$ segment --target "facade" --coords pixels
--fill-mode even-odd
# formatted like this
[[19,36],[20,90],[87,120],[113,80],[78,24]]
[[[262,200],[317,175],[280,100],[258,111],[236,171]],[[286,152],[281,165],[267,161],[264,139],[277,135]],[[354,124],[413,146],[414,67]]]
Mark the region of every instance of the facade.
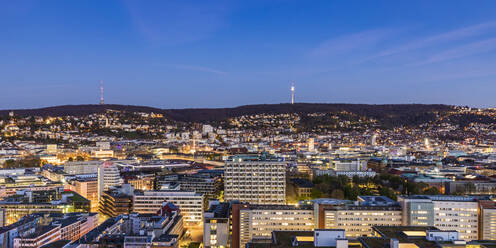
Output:
[[280,160],[270,159],[263,157],[235,156],[227,160],[225,165],[224,186],[224,197],[226,201],[231,201],[235,200],[255,204],[285,204],[286,176],[285,171],[286,163]]
[[138,214],[120,215],[117,217],[110,218],[94,229],[74,242],[72,247],[77,248],[102,247],[119,247],[136,248],[140,247],[155,248],[179,248],[178,240],[183,232],[183,220],[179,210],[174,206],[169,203],[162,205],[161,210],[153,214]]
[[74,189],[75,193],[76,192],[87,199],[91,202],[91,211],[95,212],[98,208],[98,183],[97,178],[77,178],[77,179],[73,181]]
[[14,239],[19,236],[20,233],[24,233],[30,230],[35,228],[39,220],[40,216],[38,215],[27,215],[19,221],[12,224],[4,227],[0,229],[0,248],[10,248],[14,246]]
[[185,225],[199,225],[202,221],[202,214],[204,199],[203,195],[195,192],[185,191],[171,191],[167,190],[155,191],[140,191],[136,190],[133,199],[133,212],[140,213],[156,213],[160,208],[164,202],[169,202],[179,207],[184,218]]
[[372,226],[402,226],[402,214],[401,207],[394,201],[386,197],[379,196],[377,197],[366,197],[360,196],[358,205],[350,204],[315,204],[314,206],[316,218],[316,228],[323,229],[341,229],[345,230],[347,237],[353,237],[372,236]]
[[115,217],[119,215],[125,214],[129,214],[132,212],[133,200],[133,194],[134,190],[129,184],[125,184],[121,187],[116,187],[118,188],[108,190],[103,192],[99,204],[99,213],[105,216],[110,217]]
[[75,214],[35,214],[37,219],[31,229],[25,230],[17,235],[13,240],[13,248],[30,247],[40,247],[44,245],[48,245],[59,240],[67,240],[74,241],[80,239],[80,238],[98,225],[98,214],[94,213],[79,213]]
[[402,196],[398,199],[403,208],[404,216],[404,220],[403,224],[407,225],[426,226],[433,226],[443,230],[453,230],[458,231],[460,239],[469,241],[478,239],[478,214],[479,206],[476,198],[463,196],[446,196],[448,195],[432,196],[427,195],[425,196]]
[[204,212],[203,237],[203,244],[205,248],[223,247],[226,248],[230,247],[230,203],[222,203],[218,201],[210,201],[208,210]]
[[154,190],[154,186],[155,174],[145,175],[137,174],[139,175],[134,175],[125,179],[126,183],[131,184],[135,189],[144,190]]
[[294,187],[297,197],[302,198],[309,198],[311,195],[312,190],[314,185],[313,184],[312,182],[306,179],[294,178],[295,179],[291,179],[291,181]]
[[18,193],[24,193],[18,195],[5,198],[0,202],[0,209],[2,209],[5,214],[5,223],[8,225],[12,224],[18,221],[23,217],[30,214],[39,213],[63,213],[86,212],[90,212],[90,201],[74,192],[61,192],[57,190],[52,191],[38,191],[34,192],[28,191]]
[[103,163],[100,161],[72,161],[70,162],[66,162],[64,165],[64,172],[70,175],[93,174],[97,173],[98,167]]
[[479,209],[480,214],[479,219],[479,240],[496,240],[496,206],[494,201],[488,200],[479,201],[480,211]]
[[162,189],[162,186],[168,184],[177,182],[179,185],[181,190],[188,191],[194,191],[205,195],[214,196],[218,195],[220,191],[222,185],[222,181],[220,176],[211,176],[207,174],[195,174],[191,175],[187,174],[182,174],[180,175],[177,174],[173,175],[169,175],[163,176],[158,179],[157,185],[157,189]]
[[110,187],[120,186],[120,173],[118,167],[112,163],[106,162],[104,163],[99,165],[98,168],[98,195],[99,201],[103,191],[109,190]]
[[273,231],[310,231],[314,230],[314,213],[312,207],[308,205],[297,207],[290,205],[261,205],[235,204],[232,204],[232,238],[231,247],[235,248],[244,247],[248,243],[254,240],[270,240]]

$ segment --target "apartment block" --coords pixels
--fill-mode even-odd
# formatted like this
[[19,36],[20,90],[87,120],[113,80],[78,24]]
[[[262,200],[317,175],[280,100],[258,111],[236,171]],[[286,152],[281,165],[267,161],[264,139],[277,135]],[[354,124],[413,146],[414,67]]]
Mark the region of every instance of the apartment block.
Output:
[[283,160],[274,158],[269,158],[261,156],[235,156],[230,158],[225,162],[224,188],[225,192],[224,197],[226,201],[233,201],[235,200],[252,204],[285,204],[286,177],[285,170],[286,164]]

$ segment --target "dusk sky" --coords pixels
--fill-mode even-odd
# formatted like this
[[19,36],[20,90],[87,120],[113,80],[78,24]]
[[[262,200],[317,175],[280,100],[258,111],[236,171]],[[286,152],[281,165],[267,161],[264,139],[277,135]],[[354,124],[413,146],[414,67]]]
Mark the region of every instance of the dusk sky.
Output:
[[290,102],[290,80],[296,81],[296,102],[349,103],[437,103],[489,107],[496,107],[496,1],[431,1],[285,1],[281,0],[265,1],[254,0],[246,1],[137,1],[97,0],[93,1],[43,0],[0,0],[0,109],[30,108],[70,104],[98,104],[99,80],[104,80],[106,104],[144,105],[165,108],[206,107],[229,107],[250,104]]

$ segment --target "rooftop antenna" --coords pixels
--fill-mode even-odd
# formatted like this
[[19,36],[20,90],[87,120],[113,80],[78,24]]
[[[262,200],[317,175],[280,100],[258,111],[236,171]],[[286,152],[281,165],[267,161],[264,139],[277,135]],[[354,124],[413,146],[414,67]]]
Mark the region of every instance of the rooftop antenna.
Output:
[[295,92],[295,84],[294,80],[292,80],[291,89],[291,104],[294,104]]
[[100,105],[104,105],[104,91],[103,84],[103,80],[100,80]]

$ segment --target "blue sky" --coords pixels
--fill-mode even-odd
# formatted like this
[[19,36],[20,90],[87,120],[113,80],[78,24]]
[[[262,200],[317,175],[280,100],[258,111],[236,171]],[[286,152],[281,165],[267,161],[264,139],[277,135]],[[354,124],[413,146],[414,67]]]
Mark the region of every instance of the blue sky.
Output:
[[41,107],[56,105],[98,103],[99,80],[104,80],[106,103],[144,105],[167,108],[202,107],[227,107],[248,104],[289,102],[290,79],[296,81],[296,102],[354,103],[438,103],[489,107],[496,106],[496,1],[441,1],[293,1],[289,0],[213,1],[144,1],[90,0],[86,1],[46,0],[0,0],[0,109]]

